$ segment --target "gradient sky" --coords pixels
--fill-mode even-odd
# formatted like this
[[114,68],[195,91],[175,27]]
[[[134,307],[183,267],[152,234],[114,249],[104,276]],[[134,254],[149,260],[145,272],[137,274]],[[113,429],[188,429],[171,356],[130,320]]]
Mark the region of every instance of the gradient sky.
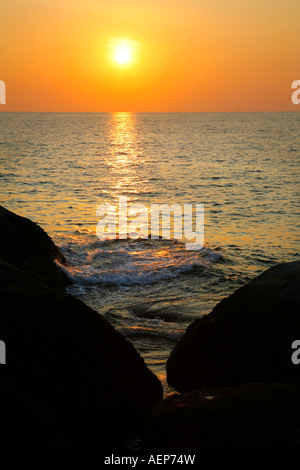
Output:
[[[90,0],[0,0],[0,79],[5,81],[7,89],[7,105],[1,105],[0,111],[91,111],[103,112],[126,111],[138,112],[173,111],[265,111],[300,110],[291,101],[291,83],[300,77],[300,4],[298,0]],[[113,38],[126,38],[138,44],[136,62],[130,66],[120,68],[111,60],[108,45]]]

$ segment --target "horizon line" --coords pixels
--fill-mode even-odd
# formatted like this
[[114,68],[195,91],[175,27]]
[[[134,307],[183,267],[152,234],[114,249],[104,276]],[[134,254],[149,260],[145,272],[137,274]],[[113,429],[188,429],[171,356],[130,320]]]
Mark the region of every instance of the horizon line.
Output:
[[43,111],[39,110],[29,111],[25,111],[1,110],[0,108],[0,113],[42,113],[65,114],[72,114],[76,113],[80,114],[115,114],[119,113],[119,114],[123,113],[132,114],[195,114],[226,113],[237,114],[248,113],[270,113],[291,112],[295,112],[300,111],[300,109],[286,110],[273,110],[239,111],[240,110],[234,111]]

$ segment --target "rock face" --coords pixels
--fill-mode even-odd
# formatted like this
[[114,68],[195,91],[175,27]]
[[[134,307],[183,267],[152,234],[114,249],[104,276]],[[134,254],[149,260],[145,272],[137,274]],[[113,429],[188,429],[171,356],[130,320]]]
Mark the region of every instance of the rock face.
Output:
[[171,354],[167,363],[167,378],[170,385],[180,392],[186,392],[211,386],[241,384],[256,382],[268,383],[273,382],[300,383],[300,367],[293,364],[291,360],[292,351],[291,346],[294,340],[300,339],[300,261],[275,265],[219,303],[210,314],[192,323]]
[[300,261],[275,266],[241,288],[217,305],[211,313],[191,324],[171,354],[167,363],[167,376],[169,384],[182,393],[166,399],[153,407],[145,420],[142,436],[141,448],[155,453],[192,453],[203,450],[278,449],[297,449],[300,445],[299,421],[300,417],[300,367],[292,363],[292,343],[300,337]]
[[21,270],[25,273],[38,280],[41,285],[48,286],[54,285],[57,289],[58,285],[67,285],[70,281],[57,268],[52,260],[56,260],[63,264],[67,263],[63,255],[43,229],[28,219],[17,215],[0,206],[0,258]]
[[147,408],[162,399],[162,387],[157,377],[148,370],[143,360],[131,344],[97,313],[75,298],[65,293],[64,288],[68,280],[54,263],[54,258],[64,263],[64,258],[47,234],[35,224],[0,207],[0,293],[1,299],[0,322],[0,339],[6,343],[7,364],[0,368],[0,397],[1,407],[0,448],[45,447],[117,449],[136,427],[139,419]]
[[237,450],[298,449],[300,442],[299,420],[300,416],[300,386],[285,384],[253,384],[245,386],[240,386],[192,392],[173,396],[153,407],[144,428],[142,435],[142,449],[154,453],[173,454],[198,452],[204,450]]

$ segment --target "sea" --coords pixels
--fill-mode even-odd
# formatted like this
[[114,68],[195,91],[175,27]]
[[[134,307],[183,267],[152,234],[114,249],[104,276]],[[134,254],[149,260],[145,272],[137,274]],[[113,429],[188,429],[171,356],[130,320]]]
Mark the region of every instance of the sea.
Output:
[[[149,367],[162,381],[166,395],[173,392],[166,382],[166,359],[191,322],[209,313],[217,303],[256,276],[275,264],[299,259],[299,200],[300,112],[238,113],[15,113],[1,112],[0,117],[0,203],[9,209],[36,222],[50,235],[66,257],[68,265],[62,268],[72,281],[68,291],[96,310],[135,346]],[[142,204],[150,218],[152,204],[204,206],[204,243],[197,249],[189,250],[182,238],[175,237],[172,228],[175,220],[171,217],[170,237],[152,236],[150,224],[146,237],[137,230],[116,224],[117,232],[109,231],[99,238],[99,207],[106,203],[111,215],[117,214],[120,198],[127,203],[128,215],[134,204]],[[136,213],[132,212],[129,220],[134,221]]]

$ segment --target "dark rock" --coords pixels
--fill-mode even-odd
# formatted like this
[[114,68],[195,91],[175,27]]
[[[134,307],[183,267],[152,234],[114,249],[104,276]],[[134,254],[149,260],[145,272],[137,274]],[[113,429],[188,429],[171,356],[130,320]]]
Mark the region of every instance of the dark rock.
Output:
[[63,255],[43,229],[33,222],[26,218],[17,215],[0,206],[0,258],[17,267],[26,273],[37,279],[40,283],[44,283],[46,286],[53,285],[58,288],[60,283],[63,286],[71,283],[66,276],[54,263],[55,260],[62,264],[67,264]]
[[300,366],[294,365],[291,360],[292,351],[291,346],[293,341],[300,338],[300,261],[274,266],[219,303],[209,315],[205,316],[191,324],[171,354],[167,362],[167,382],[178,391],[185,392],[217,385],[227,385],[257,382],[277,382],[300,383]]
[[173,396],[153,407],[147,418],[142,435],[141,450],[146,450],[154,453],[173,454],[198,452],[204,450],[233,450],[246,449],[250,450],[285,449],[299,449],[300,445],[300,386],[285,384],[254,384],[248,385],[192,392]]
[[[136,431],[139,420],[146,409],[162,398],[162,386],[156,376],[149,371],[143,360],[131,344],[97,313],[77,299],[65,293],[62,287],[64,281],[53,262],[59,251],[48,236],[34,224],[22,218],[18,227],[18,217],[1,208],[1,213],[5,215],[0,231],[1,258],[0,263],[0,339],[6,343],[7,364],[0,368],[0,402],[5,411],[1,416],[0,448],[31,447],[95,448],[102,449],[118,448],[131,433]],[[15,232],[10,235],[8,230],[17,231],[27,252],[10,253],[12,246],[9,240],[15,239]],[[13,222],[5,226],[7,218]],[[33,230],[31,241],[27,239]]]

